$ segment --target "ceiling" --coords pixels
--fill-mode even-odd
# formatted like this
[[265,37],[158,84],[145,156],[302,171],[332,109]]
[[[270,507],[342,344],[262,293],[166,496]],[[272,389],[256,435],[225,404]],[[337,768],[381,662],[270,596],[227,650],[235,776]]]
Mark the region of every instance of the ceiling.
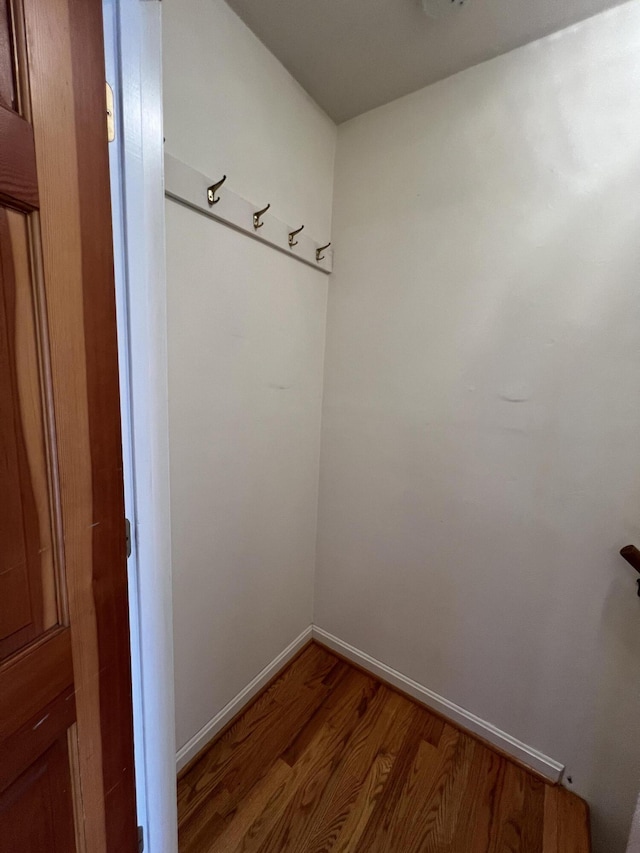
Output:
[[476,64],[558,30],[618,4],[624,0],[468,0],[463,4],[454,3],[450,12],[435,19],[424,14],[421,0],[228,0],[229,4],[323,109],[338,123]]

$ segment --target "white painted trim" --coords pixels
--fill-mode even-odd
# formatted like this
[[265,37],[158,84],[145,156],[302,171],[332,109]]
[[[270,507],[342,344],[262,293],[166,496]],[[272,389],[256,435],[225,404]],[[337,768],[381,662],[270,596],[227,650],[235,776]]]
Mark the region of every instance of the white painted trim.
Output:
[[409,695],[414,699],[444,716],[465,729],[481,737],[506,753],[521,761],[553,782],[559,782],[565,769],[563,765],[478,717],[472,713],[439,695],[365,653],[314,625],[312,632],[313,638],[379,678]]
[[295,655],[309,639],[313,638],[375,676],[397,688],[419,702],[522,762],[554,783],[560,782],[565,766],[434,692],[317,626],[308,627],[217,714],[179,750],[176,756],[176,763],[178,772],[190,762],[207,743],[233,719]]
[[130,603],[131,620],[140,641],[140,657],[133,668],[141,701],[143,745],[137,727],[136,772],[145,774],[144,830],[145,850],[149,853],[178,853],[175,757],[175,725],[169,471],[165,255],[164,230],[162,58],[161,3],[117,0],[119,51],[119,76],[114,81],[118,122],[115,145],[121,147],[124,248],[129,354],[129,387],[122,392],[131,396],[131,428],[135,527],[133,531],[137,556],[136,593]]
[[269,664],[241,691],[218,713],[208,722],[177,752],[176,763],[178,772],[190,762],[206,744],[232,720],[279,672],[312,637],[312,626],[309,626]]
[[[114,261],[121,419],[125,513],[134,531],[136,524],[134,453],[131,382],[129,309],[126,240],[124,165],[124,139],[119,138],[109,143],[110,180],[114,254]],[[135,536],[132,536],[130,555],[127,564],[129,602],[135,766],[136,800],[138,823],[144,828],[148,825],[146,775],[144,712],[142,689],[142,640],[140,628],[139,575]],[[119,35],[120,13],[118,0],[102,0],[107,80],[114,90],[114,121],[119,130],[123,127],[120,39]]]
[[316,242],[303,232],[296,236],[297,245],[292,249],[288,244],[289,233],[301,224],[291,225],[285,224],[269,212],[261,216],[262,225],[257,231],[253,226],[253,214],[266,204],[259,205],[249,202],[231,190],[226,183],[218,191],[219,202],[212,206],[207,202],[207,189],[216,179],[208,177],[167,153],[165,157],[165,192],[168,197],[192,209],[274,248],[295,260],[300,261],[325,274],[331,274],[333,262],[333,253],[331,249],[325,249],[323,261],[316,261],[316,249],[329,242],[329,238],[321,243]]

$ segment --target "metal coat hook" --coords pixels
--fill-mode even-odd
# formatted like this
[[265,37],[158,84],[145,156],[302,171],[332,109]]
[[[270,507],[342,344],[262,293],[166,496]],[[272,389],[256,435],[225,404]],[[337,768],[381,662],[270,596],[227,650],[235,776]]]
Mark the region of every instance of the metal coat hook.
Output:
[[222,179],[210,186],[207,190],[207,197],[209,205],[217,204],[220,200],[220,198],[215,196],[217,190],[223,185],[226,180],[227,176],[225,174]]
[[325,256],[321,254],[322,252],[331,246],[331,242],[330,242],[324,246],[320,247],[316,249],[316,261],[320,261],[324,259]]
[[267,206],[261,210],[254,213],[253,216],[253,226],[256,230],[260,228],[264,224],[261,220],[261,218],[270,208],[272,204],[267,204]]
[[289,233],[288,239],[289,247],[291,248],[297,245],[299,241],[294,241],[294,237],[302,231],[304,227],[304,225],[299,228]]

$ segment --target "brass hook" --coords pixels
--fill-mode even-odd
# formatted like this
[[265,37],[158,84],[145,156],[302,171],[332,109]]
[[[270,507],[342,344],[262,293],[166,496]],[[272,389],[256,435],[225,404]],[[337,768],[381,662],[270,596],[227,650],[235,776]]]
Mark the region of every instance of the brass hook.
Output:
[[226,180],[227,175],[224,175],[222,179],[211,186],[207,188],[207,196],[209,205],[217,204],[220,200],[220,197],[216,198],[215,193],[222,185]]
[[294,237],[304,229],[304,225],[299,228],[289,233],[288,241],[290,249],[298,244],[298,241],[294,241]]
[[320,261],[324,259],[325,256],[320,253],[331,246],[331,242],[330,242],[324,246],[320,247],[316,249],[316,261]]
[[260,228],[264,224],[261,220],[261,218],[270,208],[272,204],[267,204],[267,206],[263,209],[254,213],[253,216],[253,225],[256,230]]

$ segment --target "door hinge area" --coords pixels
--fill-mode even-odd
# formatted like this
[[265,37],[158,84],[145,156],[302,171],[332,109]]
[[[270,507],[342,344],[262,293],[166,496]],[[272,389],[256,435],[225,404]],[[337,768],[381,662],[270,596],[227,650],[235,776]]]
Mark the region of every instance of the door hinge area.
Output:
[[144,829],[141,825],[137,827],[138,833],[138,853],[143,853],[144,847]]
[[131,557],[132,549],[131,528],[131,524],[129,519],[125,517],[125,530],[126,550],[127,558]]
[[108,82],[106,82],[106,106],[107,128],[107,138],[109,143],[115,140],[115,126],[114,103],[114,97],[112,88]]

